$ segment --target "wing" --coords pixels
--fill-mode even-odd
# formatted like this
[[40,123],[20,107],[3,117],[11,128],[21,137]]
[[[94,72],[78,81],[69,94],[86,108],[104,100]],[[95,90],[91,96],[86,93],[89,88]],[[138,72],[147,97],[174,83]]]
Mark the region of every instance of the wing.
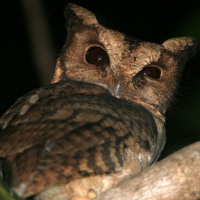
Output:
[[149,112],[145,109],[136,104],[130,104],[127,102],[114,98],[103,89],[97,86],[70,81],[57,84],[53,84],[47,87],[32,92],[18,100],[1,119],[0,148],[0,156],[3,160],[3,173],[4,179],[20,192],[23,196],[29,196],[37,193],[50,186],[66,183],[74,179],[96,174],[115,173],[122,171],[125,168],[132,168],[134,173],[149,164],[154,156],[157,139],[157,129],[153,118]]

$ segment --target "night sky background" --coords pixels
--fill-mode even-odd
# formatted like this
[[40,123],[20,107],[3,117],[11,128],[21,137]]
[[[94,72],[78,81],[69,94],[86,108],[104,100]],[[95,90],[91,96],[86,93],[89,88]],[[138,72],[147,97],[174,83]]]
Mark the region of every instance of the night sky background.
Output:
[[[161,43],[170,37],[191,36],[196,38],[200,42],[200,1],[193,0],[187,1],[178,0],[156,1],[151,1],[145,0],[141,1],[125,0],[121,1],[117,0],[113,1],[80,0],[75,1],[59,0],[40,0],[41,9],[46,21],[46,26],[48,30],[49,45],[53,55],[49,61],[54,65],[66,38],[65,21],[63,13],[66,5],[69,2],[77,4],[86,8],[94,13],[101,24],[105,26],[144,40],[157,43]],[[8,0],[6,1],[0,1],[0,59],[0,114],[1,116],[15,101],[19,97],[33,89],[37,88],[48,83],[40,80],[42,80],[37,70],[37,64],[33,50],[33,44],[28,26],[27,14],[24,9],[23,2],[26,1],[31,3],[34,0]],[[166,115],[167,143],[162,156],[163,157],[172,152],[196,141],[200,140],[200,49],[198,46],[196,55],[187,63],[181,81],[181,87],[177,96],[176,100]],[[49,62],[48,58],[44,57],[44,62]],[[40,28],[35,32],[40,35]]]

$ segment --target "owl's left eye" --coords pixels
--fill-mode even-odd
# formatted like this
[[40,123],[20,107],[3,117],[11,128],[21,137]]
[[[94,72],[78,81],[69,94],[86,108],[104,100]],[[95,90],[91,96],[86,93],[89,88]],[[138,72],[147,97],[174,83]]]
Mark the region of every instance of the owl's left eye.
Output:
[[99,47],[92,47],[90,48],[89,48],[86,54],[86,60],[89,64],[102,65],[109,64],[109,61],[110,63],[109,57],[106,51],[103,49]]
[[144,67],[142,71],[141,72],[142,75],[148,78],[153,79],[155,80],[160,78],[161,72],[159,68],[157,67],[149,66],[151,67]]

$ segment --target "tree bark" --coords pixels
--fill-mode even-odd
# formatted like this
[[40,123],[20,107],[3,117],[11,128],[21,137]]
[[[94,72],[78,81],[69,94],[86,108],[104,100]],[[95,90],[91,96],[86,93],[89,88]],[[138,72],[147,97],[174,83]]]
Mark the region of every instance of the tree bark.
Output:
[[195,200],[200,198],[200,142],[197,142],[182,149],[172,154],[166,158],[147,168],[141,172],[129,178],[95,198],[95,200]]

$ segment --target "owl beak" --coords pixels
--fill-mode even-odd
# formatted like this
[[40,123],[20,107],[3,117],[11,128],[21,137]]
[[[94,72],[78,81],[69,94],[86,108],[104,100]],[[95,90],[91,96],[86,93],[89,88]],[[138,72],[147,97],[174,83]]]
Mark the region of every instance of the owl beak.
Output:
[[121,85],[119,81],[117,84],[116,83],[113,89],[113,93],[112,91],[114,97],[119,97],[119,94],[121,90]]

